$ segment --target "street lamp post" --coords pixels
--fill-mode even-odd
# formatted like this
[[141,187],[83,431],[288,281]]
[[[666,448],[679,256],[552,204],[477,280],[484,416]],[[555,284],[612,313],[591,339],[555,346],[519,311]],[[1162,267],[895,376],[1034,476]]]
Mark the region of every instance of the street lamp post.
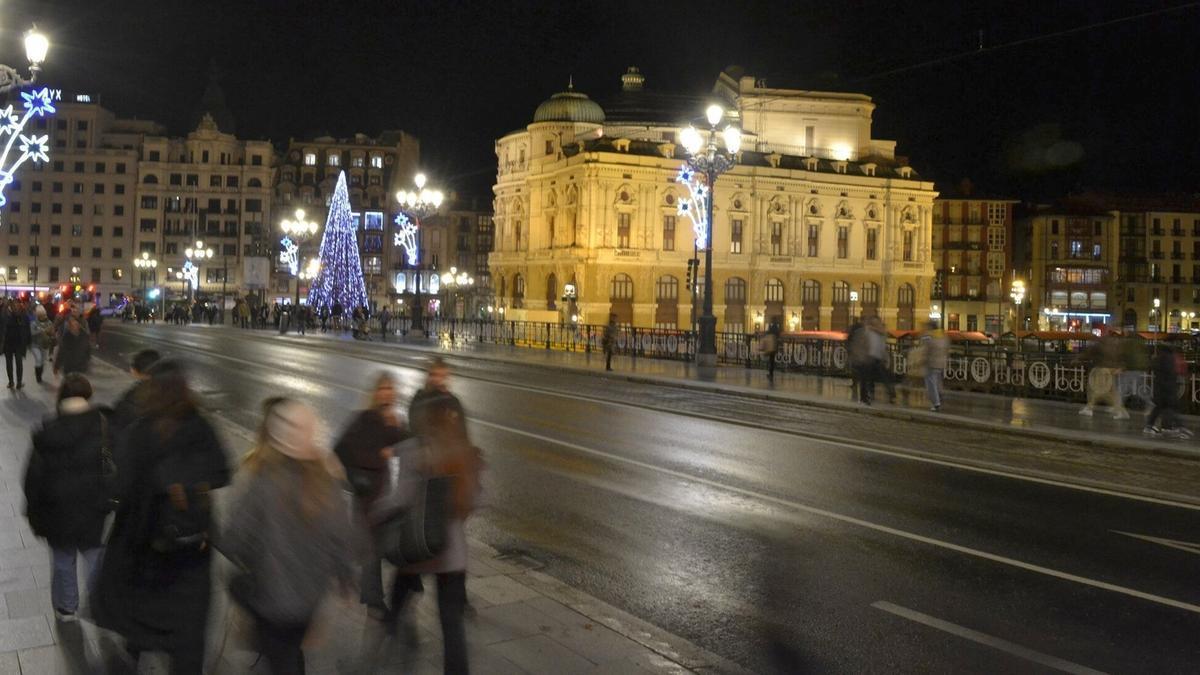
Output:
[[[202,241],[196,241],[194,247],[185,249],[185,254],[188,259],[185,265],[185,273],[191,273],[184,275],[190,277],[194,299],[198,300],[199,292],[199,263],[206,259],[211,259],[214,254],[214,250],[210,247],[206,247]],[[190,271],[187,265],[191,265]]]
[[[300,301],[300,288],[302,280],[311,279],[315,274],[308,276],[303,275],[300,266],[301,248],[302,244],[315,234],[319,226],[317,222],[306,218],[304,210],[298,208],[294,213],[294,218],[284,218],[279,225],[284,236],[281,242],[281,262],[287,265],[290,275],[296,278],[295,302],[293,312],[298,313]],[[297,321],[296,331],[301,330]]]
[[705,255],[705,275],[703,289],[703,311],[697,321],[699,332],[699,344],[697,350],[697,365],[710,367],[716,365],[716,318],[713,312],[712,265],[713,191],[717,177],[731,169],[735,164],[741,141],[741,130],[732,125],[726,126],[722,133],[725,146],[724,152],[719,148],[717,142],[718,131],[717,126],[726,114],[721,105],[713,104],[706,109],[706,118],[710,127],[706,141],[696,129],[690,126],[681,132],[680,138],[687,155],[686,164],[697,174],[703,176],[704,182],[703,196],[705,213],[703,234],[697,236],[697,246],[702,245]]
[[1151,317],[1152,317],[1151,326],[1152,331],[1159,332],[1158,317],[1161,305],[1161,299],[1156,296],[1153,300],[1153,307],[1150,313]]
[[423,321],[424,305],[422,295],[422,273],[424,265],[419,248],[419,240],[421,220],[437,212],[444,199],[444,195],[440,190],[426,189],[427,178],[423,173],[419,173],[414,177],[415,191],[400,190],[395,194],[401,210],[394,221],[398,227],[393,244],[404,247],[408,265],[416,268],[416,279],[415,300],[412,311],[412,318],[409,333],[416,337],[425,337]]
[[[140,257],[134,259],[134,267],[138,270],[141,278],[142,298],[141,298],[143,305],[148,305],[148,299],[146,295],[147,286],[146,281],[147,273],[154,275],[158,264],[158,260],[150,257],[149,252],[143,251]],[[139,315],[138,321],[142,320]]]
[[7,285],[8,273],[8,269],[5,267],[0,267],[0,277],[3,277],[4,291],[4,295],[6,299],[8,296],[8,289]]
[[457,318],[454,308],[457,304],[457,293],[474,286],[475,280],[464,271],[460,273],[456,267],[451,267],[449,272],[441,274],[441,288],[445,289],[452,302],[452,318]]
[[0,64],[0,95],[19,88],[36,83],[41,67],[47,55],[49,47],[49,40],[44,34],[40,33],[35,25],[24,35],[24,45],[26,52],[26,57],[29,62],[30,77],[27,79],[21,76],[15,68],[6,65]]
[[1014,304],[1014,325],[1013,330],[1014,332],[1020,328],[1021,324],[1021,314],[1026,291],[1025,285],[1023,281],[1018,279],[1014,279],[1011,284],[1010,297]]

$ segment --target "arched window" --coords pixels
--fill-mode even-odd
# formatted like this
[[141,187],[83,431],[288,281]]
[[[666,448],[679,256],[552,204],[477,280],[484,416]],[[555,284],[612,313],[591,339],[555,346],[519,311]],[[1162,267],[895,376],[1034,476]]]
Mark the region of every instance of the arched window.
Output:
[[801,315],[802,321],[801,326],[802,330],[819,330],[820,320],[821,294],[821,285],[817,280],[807,279],[802,284],[802,310]]
[[548,275],[546,285],[546,303],[547,309],[552,311],[557,309],[557,299],[558,287],[556,274],[552,273]]
[[522,275],[516,274],[513,279],[512,304],[512,308],[523,308],[524,297],[525,293],[525,283]]
[[915,290],[911,284],[902,284],[898,290],[898,296],[897,329],[902,330],[911,330],[914,328]]
[[262,187],[261,181],[257,178],[250,178],[247,183],[247,187]]
[[633,281],[629,275],[622,273],[613,276],[610,286],[611,314],[615,315],[618,324],[633,325],[633,308],[634,288]]
[[850,323],[850,287],[848,283],[843,281],[836,281],[832,286],[832,300],[831,329],[837,331],[848,331]]
[[732,333],[744,333],[746,324],[746,310],[747,284],[745,280],[736,276],[727,280],[725,284],[725,308],[724,331]]
[[655,291],[657,301],[656,306],[655,327],[663,329],[678,329],[679,315],[678,301],[679,297],[679,285],[677,277],[666,275],[658,278]]
[[861,302],[861,309],[858,316],[865,318],[878,315],[879,297],[879,285],[873,282],[866,282],[863,286],[860,300]]
[[157,184],[158,182],[157,176],[153,174],[146,174],[143,178],[143,184]]
[[764,289],[765,306],[764,317],[764,326],[768,327],[775,323],[783,324],[784,317],[785,291],[784,283],[775,277],[766,281]]

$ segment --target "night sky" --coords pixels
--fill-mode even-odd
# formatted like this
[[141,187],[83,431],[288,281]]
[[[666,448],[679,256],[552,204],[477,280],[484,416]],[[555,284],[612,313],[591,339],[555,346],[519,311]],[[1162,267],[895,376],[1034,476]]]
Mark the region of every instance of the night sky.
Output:
[[[177,135],[186,132],[204,88],[210,61],[215,60],[239,136],[286,142],[289,137],[405,129],[421,138],[424,167],[442,186],[488,196],[494,173],[493,139],[530,121],[534,108],[573,77],[577,88],[600,100],[618,89],[620,75],[628,65],[640,66],[650,88],[705,94],[722,68],[735,63],[773,84],[863,92],[876,99],[875,137],[899,140],[898,150],[922,173],[948,187],[969,176],[979,191],[1042,200],[1073,190],[1200,192],[1200,3],[1172,0],[951,2],[947,1],[634,2],[332,2],[225,0],[4,0],[0,31],[0,57],[12,65],[24,64],[19,34],[34,20],[53,40],[44,81],[70,90],[92,92],[117,113],[159,120]],[[1187,5],[1183,9],[1041,39],[1037,38],[1134,15]]]

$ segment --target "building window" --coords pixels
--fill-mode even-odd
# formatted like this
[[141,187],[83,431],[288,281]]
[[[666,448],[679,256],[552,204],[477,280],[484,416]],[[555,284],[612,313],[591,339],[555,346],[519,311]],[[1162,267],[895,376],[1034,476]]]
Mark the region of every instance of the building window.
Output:
[[1092,254],[1093,260],[1100,260],[1102,256],[1102,245],[1097,243],[1093,245]]
[[245,199],[245,210],[249,213],[258,213],[262,211],[262,199]]
[[60,257],[61,253],[61,248],[58,246],[50,246],[50,257]]
[[91,250],[91,258],[100,258],[102,255],[101,251],[103,250],[99,247],[93,247]]
[[848,226],[838,226],[837,233],[837,257],[840,259],[846,259],[848,256]]
[[877,260],[878,229],[877,228],[871,228],[866,230],[866,260]]
[[913,261],[914,249],[913,251],[914,239],[914,234],[913,230],[905,230],[903,234],[903,260],[907,262]]
[[[548,240],[549,247],[553,249],[555,242],[555,216],[550,214],[547,218]],[[460,237],[460,241],[459,250],[465,250],[465,237]]]
[[1083,246],[1082,241],[1076,240],[1070,240],[1069,245],[1071,258],[1078,258],[1082,257]]
[[368,252],[382,252],[382,237],[379,235],[367,235],[364,239],[364,250]]
[[368,256],[363,259],[363,264],[364,274],[377,275],[382,273],[382,259],[378,256]]
[[988,244],[990,249],[995,250],[999,250],[1004,248],[1006,239],[1006,230],[1002,227],[989,227],[988,232]]
[[103,237],[103,226],[93,226],[92,231],[92,237]]
[[382,211],[366,211],[364,215],[364,228],[367,230],[380,230],[384,229],[384,215]]
[[256,166],[262,166],[262,156],[257,154],[251,156],[251,165]]
[[222,183],[222,178],[218,175],[211,175],[210,178],[210,187],[221,187]]
[[676,216],[672,215],[665,215],[663,218],[663,251],[675,251]]
[[152,218],[144,218],[140,220],[140,232],[152,232],[156,231],[156,220]]
[[141,208],[152,209],[156,209],[158,205],[157,196],[143,196],[140,202]]
[[998,277],[1002,275],[1005,267],[1005,261],[1003,253],[991,252],[987,258],[987,265],[989,276],[994,277]]
[[783,222],[772,222],[771,245],[771,251],[772,255],[777,256],[783,255],[783,231]]
[[1003,203],[989,203],[987,207],[988,220],[990,225],[1005,225],[1007,210],[1007,205]]
[[70,254],[72,258],[82,258],[82,247],[70,247]]
[[782,281],[774,278],[767,281],[765,287],[765,302],[772,303],[784,303],[784,285]]
[[332,166],[335,167],[340,166],[340,154],[334,153],[330,153],[327,157],[328,166]]
[[80,224],[74,224],[72,226],[72,230],[71,237],[79,237],[83,235],[83,226]]
[[744,221],[741,219],[734,219],[731,223],[731,245],[730,252],[734,254],[741,254],[743,249],[743,237]]
[[121,195],[125,194],[125,184],[116,184],[114,187],[114,194]]
[[554,153],[553,146],[553,140],[545,140],[545,154],[550,155]]
[[351,162],[351,166],[355,168],[362,168],[364,165],[364,158],[360,156],[353,156]]
[[116,163],[116,174],[126,174],[126,163]]
[[383,164],[383,160],[382,156],[376,155],[372,155],[370,161],[371,167],[377,169],[382,168]]
[[627,213],[618,213],[618,248],[630,248],[630,228],[631,214]]
[[317,162],[317,157],[315,153],[311,152],[306,152],[304,155],[304,164],[307,166],[315,166]]
[[1057,260],[1059,256],[1059,242],[1055,241],[1051,243],[1050,260]]
[[820,225],[816,224],[809,224],[807,234],[807,253],[808,257],[815,257],[819,255],[819,247]]
[[1059,235],[1059,221],[1056,219],[1051,219],[1051,234],[1055,235]]

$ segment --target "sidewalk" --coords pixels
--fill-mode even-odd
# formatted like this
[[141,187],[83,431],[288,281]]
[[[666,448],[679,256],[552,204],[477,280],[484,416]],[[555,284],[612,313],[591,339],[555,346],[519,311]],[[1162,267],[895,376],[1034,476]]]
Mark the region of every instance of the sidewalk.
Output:
[[[505,557],[478,541],[470,541],[468,596],[478,615],[466,624],[473,671],[481,673],[637,673],[742,672],[739,667],[539,572],[531,559]],[[22,478],[29,447],[29,433],[53,407],[53,387],[28,384],[25,390],[0,395],[0,434],[8,440],[0,447],[0,675],[97,671],[105,663],[113,673],[132,670],[118,638],[85,619],[75,624],[58,624],[53,617],[49,597],[50,565],[48,548],[32,535],[23,514]],[[441,652],[435,593],[423,593],[416,605],[420,638],[417,650],[408,650],[388,638],[357,602],[331,601],[323,611],[321,626],[306,653],[309,673],[442,673]],[[210,632],[209,673],[249,673],[258,656],[244,646],[245,622],[225,599],[223,579],[229,574],[228,564],[218,558]],[[98,403],[111,403],[129,383],[127,376],[95,359],[91,375]],[[253,434],[216,417],[217,428],[233,454],[240,456],[247,448]],[[161,659],[143,659],[141,672],[167,673]],[[252,672],[264,672],[262,663]]]
[[[636,382],[715,392],[724,392],[779,401],[787,401],[893,418],[1061,441],[1123,449],[1133,448],[1176,456],[1200,458],[1200,449],[1195,442],[1143,436],[1144,411],[1131,411],[1129,420],[1115,420],[1101,408],[1092,418],[1079,415],[1080,404],[1046,399],[1014,398],[971,392],[946,390],[941,412],[929,411],[923,387],[897,385],[897,403],[888,405],[882,385],[878,389],[877,404],[868,408],[853,400],[849,379],[779,371],[774,383],[769,382],[765,370],[723,365],[708,374],[689,362],[619,356],[613,358],[614,372],[604,371],[604,356],[601,352],[583,353],[460,341],[451,344],[447,339],[407,340],[386,343],[404,348],[505,363],[589,373]],[[1185,427],[1200,431],[1200,417],[1182,416]],[[339,340],[332,334],[310,333],[305,339]]]

